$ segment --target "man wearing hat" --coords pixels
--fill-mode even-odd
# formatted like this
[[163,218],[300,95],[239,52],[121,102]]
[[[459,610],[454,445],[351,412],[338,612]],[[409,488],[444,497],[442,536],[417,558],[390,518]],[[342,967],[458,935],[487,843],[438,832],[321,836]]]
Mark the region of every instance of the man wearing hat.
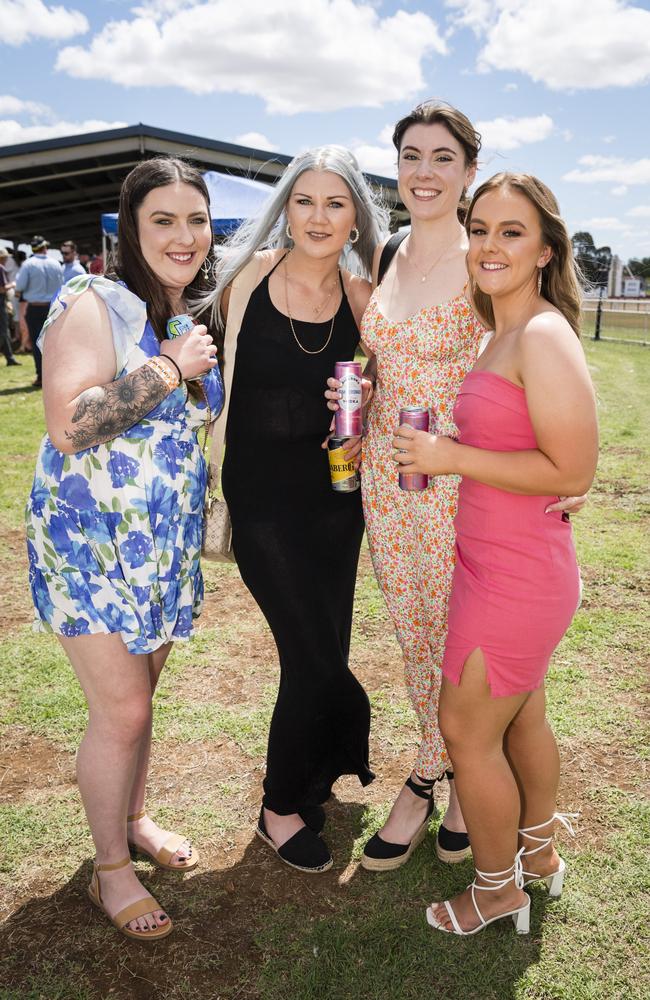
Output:
[[11,341],[7,308],[7,296],[14,287],[14,283],[11,279],[5,265],[9,257],[9,253],[4,247],[0,247],[0,347],[5,357],[8,366],[17,365],[21,364],[14,357],[11,345]]
[[48,313],[51,301],[63,283],[63,269],[60,263],[47,255],[48,240],[41,236],[34,236],[30,242],[32,254],[21,267],[16,279],[16,292],[20,295],[21,305],[21,314],[24,314],[31,338],[37,376],[33,386],[41,388],[42,383],[42,356],[37,344],[37,340]]

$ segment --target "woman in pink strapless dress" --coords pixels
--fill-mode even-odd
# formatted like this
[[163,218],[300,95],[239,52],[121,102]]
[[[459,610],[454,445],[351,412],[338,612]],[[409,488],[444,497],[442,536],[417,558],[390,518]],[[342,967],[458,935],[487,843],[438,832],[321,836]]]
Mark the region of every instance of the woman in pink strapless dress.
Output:
[[468,211],[469,266],[476,306],[493,325],[495,334],[460,388],[453,416],[459,431],[458,441],[400,427],[393,440],[395,461],[407,472],[462,476],[456,528],[456,559],[449,608],[439,712],[440,728],[454,767],[458,795],[476,863],[476,877],[468,889],[450,901],[431,904],[426,915],[431,926],[448,933],[473,934],[495,920],[511,916],[519,933],[528,932],[530,904],[524,885],[542,879],[554,897],[560,895],[566,866],[553,847],[553,824],[558,819],[570,828],[569,817],[556,812],[559,765],[557,746],[545,717],[544,680],[550,657],[566,631],[579,602],[580,580],[570,525],[560,512],[544,513],[558,495],[586,493],[595,473],[598,446],[594,393],[577,335],[581,297],[569,237],[553,195],[540,181],[528,175],[499,174],[479,187]]
[[[465,477],[460,484],[458,512],[454,522],[456,534],[456,563],[448,612],[448,631],[442,669],[443,675],[458,686],[465,661],[475,648],[482,649],[487,680],[493,698],[530,692],[542,685],[551,656],[569,626],[579,602],[580,577],[569,517],[559,512],[544,513],[557,497],[517,494]],[[538,448],[523,388],[491,370],[474,370],[465,377],[453,411],[460,444],[502,452],[519,452]]]

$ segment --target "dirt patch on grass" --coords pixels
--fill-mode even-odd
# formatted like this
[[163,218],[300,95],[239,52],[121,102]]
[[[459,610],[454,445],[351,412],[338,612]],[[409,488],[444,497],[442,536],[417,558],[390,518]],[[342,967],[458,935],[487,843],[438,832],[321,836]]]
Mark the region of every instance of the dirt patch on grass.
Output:
[[0,803],[13,804],[28,804],[42,798],[42,790],[64,791],[76,784],[74,764],[74,755],[59,748],[46,739],[30,733],[22,727],[6,727],[3,731],[3,748],[0,763]]
[[3,547],[9,552],[4,557],[3,571],[0,575],[0,633],[32,621],[33,610],[28,583],[28,564],[24,532],[16,530],[2,530]]

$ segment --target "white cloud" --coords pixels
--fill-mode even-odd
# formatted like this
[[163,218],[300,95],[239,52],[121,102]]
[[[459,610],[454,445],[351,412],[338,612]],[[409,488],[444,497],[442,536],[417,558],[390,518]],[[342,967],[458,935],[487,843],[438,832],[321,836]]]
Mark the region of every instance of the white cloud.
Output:
[[616,136],[614,135],[607,135],[602,137],[602,140],[604,144],[611,144],[616,141]]
[[397,154],[392,142],[392,137],[394,126],[387,124],[382,129],[377,137],[377,143],[373,144],[360,139],[352,139],[348,144],[355,156],[362,170],[385,177],[395,178],[397,174]]
[[495,3],[491,0],[446,0],[446,7],[460,11],[450,16],[451,27],[466,27],[470,29],[478,36],[484,32],[493,19]]
[[618,185],[613,187],[610,192],[613,196],[617,197],[621,197],[626,195],[628,191],[628,187],[625,185]]
[[522,145],[541,141],[549,137],[553,133],[554,123],[550,116],[545,114],[533,117],[500,117],[487,121],[476,121],[476,127],[482,137],[484,149],[506,151],[518,148]]
[[280,148],[271,142],[264,134],[254,131],[241,134],[232,139],[233,143],[242,145],[265,151],[277,152]]
[[351,147],[362,170],[385,177],[395,178],[397,174],[396,160],[398,156],[393,146],[383,146],[361,143]]
[[591,0],[588,5],[581,0],[494,0],[446,0],[447,7],[457,12],[450,16],[451,25],[470,27],[478,37],[485,37],[485,43],[478,57],[478,71],[517,70],[555,90],[572,89],[598,89],[606,87],[640,85],[650,78],[650,11],[625,0]]
[[47,105],[31,101],[25,101],[10,95],[0,95],[0,116],[11,115],[29,119],[29,125],[21,122],[12,117],[0,118],[0,146],[43,140],[63,136],[70,136],[82,133],[107,130],[124,126],[128,123],[121,121],[87,120],[79,122],[61,120],[56,112]]
[[591,231],[593,229],[597,230],[620,231],[624,231],[630,228],[619,219],[615,217],[595,217],[590,219],[583,220],[577,224],[581,230]]
[[290,114],[305,111],[330,111],[350,107],[379,107],[390,100],[409,101],[422,91],[425,81],[421,62],[431,54],[445,55],[448,48],[434,20],[423,12],[409,13],[403,10],[382,18],[370,0],[310,0],[309,4],[288,3],[284,0],[237,0],[206,0],[191,6],[167,0],[138,8],[131,19],[109,21],[87,46],[71,46],[60,50],[56,68],[81,79],[104,79],[127,86],[177,86],[198,95],[219,92],[253,95],[264,99],[268,112]]
[[42,124],[24,125],[12,119],[0,120],[0,146],[5,146],[53,138],[61,136],[72,136],[82,133],[99,131],[123,127],[128,123],[120,121],[109,122],[101,120],[87,120],[80,122],[59,121],[49,124]]
[[0,0],[0,17],[1,33],[0,42],[14,46],[19,46],[33,38],[42,38],[56,40],[63,40],[88,31],[89,27],[88,20],[82,12],[60,6],[51,7],[40,0]]
[[650,158],[645,158],[632,161],[628,161],[618,157],[606,157],[598,155],[585,155],[578,162],[584,169],[576,168],[563,175],[562,180],[579,183],[587,183],[610,182],[627,185],[650,184]]
[[0,95],[0,115],[23,115],[28,114],[34,116],[40,116],[49,114],[50,110],[46,105],[31,101],[25,101],[12,95]]
[[518,90],[518,84],[513,82],[511,82],[506,84],[503,88],[504,92],[513,92]]
[[640,205],[634,207],[626,212],[626,216],[643,218],[650,217],[650,205]]

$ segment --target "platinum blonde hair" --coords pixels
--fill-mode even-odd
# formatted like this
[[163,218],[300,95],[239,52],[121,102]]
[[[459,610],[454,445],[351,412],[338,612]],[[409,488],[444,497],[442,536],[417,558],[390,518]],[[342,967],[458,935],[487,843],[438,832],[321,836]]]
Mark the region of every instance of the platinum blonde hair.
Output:
[[328,171],[340,176],[350,190],[356,213],[356,227],[360,235],[354,245],[347,244],[341,255],[341,266],[367,277],[371,275],[373,255],[376,247],[388,230],[389,214],[370,187],[351,152],[342,146],[329,145],[309,150],[294,158],[274,187],[260,214],[245,221],[226,242],[216,247],[215,288],[201,299],[200,313],[210,308],[214,325],[223,328],[220,306],[223,293],[258,250],[291,247],[292,242],[286,234],[287,218],[285,209],[292,190],[299,177],[307,171]]

